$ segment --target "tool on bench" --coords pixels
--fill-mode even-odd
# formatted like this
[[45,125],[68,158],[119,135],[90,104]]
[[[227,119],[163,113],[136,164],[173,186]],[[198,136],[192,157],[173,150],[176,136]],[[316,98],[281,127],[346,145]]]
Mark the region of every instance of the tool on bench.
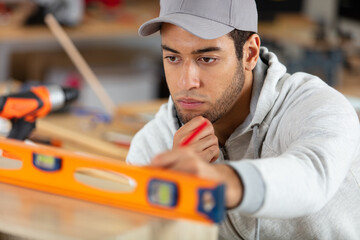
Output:
[[55,85],[53,86],[44,86],[32,87],[30,91],[12,94],[0,97],[0,117],[8,119],[12,122],[12,127],[8,138],[22,140],[26,139],[35,127],[35,122],[38,117],[44,117],[49,113],[60,109],[70,102],[74,101],[78,96],[78,90],[74,88],[63,88]]

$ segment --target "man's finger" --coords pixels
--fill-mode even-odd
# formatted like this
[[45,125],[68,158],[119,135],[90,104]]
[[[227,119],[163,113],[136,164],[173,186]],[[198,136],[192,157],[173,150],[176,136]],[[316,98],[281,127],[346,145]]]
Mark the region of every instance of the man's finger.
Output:
[[199,154],[204,161],[205,159],[205,162],[210,162],[210,163],[214,161],[214,159],[216,160],[219,156],[220,151],[218,146],[213,145],[205,149],[200,153]]
[[169,151],[171,152],[166,152],[158,155],[153,158],[151,162],[150,166],[157,167],[163,167],[167,168],[172,166],[170,165],[173,165],[177,158],[176,159],[176,154],[174,154],[174,151]]
[[190,146],[194,145],[198,149],[204,150],[212,146],[218,146],[218,138],[214,135],[207,135],[197,141],[192,143],[192,145],[190,142]]
[[193,174],[197,175],[199,171],[199,168],[197,164],[196,165],[197,161],[195,161],[187,156],[184,156],[186,157],[180,159],[168,168],[166,168],[175,171],[186,173]]
[[[176,134],[178,136],[175,136],[183,141],[189,137],[194,131],[196,131],[199,126],[200,125],[204,123],[204,121],[197,124],[198,125],[190,126],[184,125],[181,129],[180,128]],[[214,135],[214,130],[213,126],[209,123],[192,139],[192,142],[195,142],[201,139],[210,135]]]

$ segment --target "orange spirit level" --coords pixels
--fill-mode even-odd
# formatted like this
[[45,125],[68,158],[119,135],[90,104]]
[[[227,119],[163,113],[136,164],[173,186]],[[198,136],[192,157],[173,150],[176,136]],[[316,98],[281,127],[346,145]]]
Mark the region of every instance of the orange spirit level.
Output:
[[42,191],[123,208],[168,218],[183,218],[210,223],[219,223],[223,218],[225,209],[224,194],[225,186],[215,181],[202,179],[186,174],[182,174],[177,172],[147,167],[134,167],[114,159],[93,156],[81,153],[77,153],[47,146],[28,144],[20,141],[5,139],[0,139],[0,149],[2,157],[0,159],[0,181],[7,183]]

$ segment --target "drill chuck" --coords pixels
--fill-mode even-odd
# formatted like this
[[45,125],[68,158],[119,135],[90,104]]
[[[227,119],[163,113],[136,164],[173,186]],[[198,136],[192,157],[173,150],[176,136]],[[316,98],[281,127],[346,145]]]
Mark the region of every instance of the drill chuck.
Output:
[[67,104],[77,99],[79,95],[79,91],[78,90],[74,88],[64,87],[54,85],[52,86],[47,87],[49,94],[51,106],[51,110],[52,112],[58,110],[62,108]]

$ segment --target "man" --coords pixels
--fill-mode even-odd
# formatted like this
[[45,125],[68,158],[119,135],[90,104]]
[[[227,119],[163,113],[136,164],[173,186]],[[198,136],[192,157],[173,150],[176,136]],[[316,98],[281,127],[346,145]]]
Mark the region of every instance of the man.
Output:
[[[280,63],[275,55],[260,45],[260,39],[257,33],[257,12],[254,0],[161,0],[160,17],[147,22],[140,27],[140,35],[147,36],[160,30],[166,79],[171,95],[169,102],[161,107],[154,120],[148,123],[134,138],[127,159],[128,164],[148,165],[190,173],[203,177],[223,181],[226,185],[226,205],[228,209],[225,221],[220,226],[220,239],[280,239],[360,239],[360,165],[358,149],[359,143],[359,123],[356,113],[343,96],[316,77],[305,73],[287,74],[285,66]],[[210,124],[186,147],[178,147],[204,120]]]

